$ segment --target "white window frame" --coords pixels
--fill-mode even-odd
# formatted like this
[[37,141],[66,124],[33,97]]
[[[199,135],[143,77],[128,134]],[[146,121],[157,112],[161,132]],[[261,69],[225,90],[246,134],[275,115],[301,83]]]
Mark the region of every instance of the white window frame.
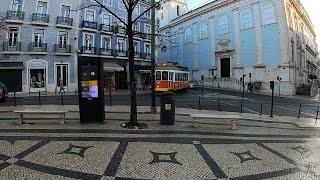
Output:
[[59,33],[61,32],[65,32],[66,34],[66,44],[64,45],[69,45],[69,32],[67,30],[59,29],[58,28],[57,35],[57,41],[56,39],[57,44],[59,44],[60,38],[59,34],[60,35]]
[[124,48],[123,51],[126,51],[127,49],[127,45],[126,38],[118,37],[117,40],[116,49],[119,50],[121,50],[117,47],[120,47],[118,45],[120,40],[123,40],[124,44]]
[[[144,46],[144,53],[148,55],[150,55],[151,53],[151,44],[150,43],[146,43],[145,41]],[[146,47],[148,44],[150,48],[149,49],[149,54],[147,54],[147,50],[146,52],[147,48]]]
[[86,9],[85,12],[85,18],[84,18],[86,22],[87,20],[88,22],[87,15],[88,10],[89,11],[92,11],[93,13],[93,21],[89,21],[89,22],[95,22],[96,20],[96,11],[92,9]]
[[102,37],[101,35],[101,46],[99,47],[104,48],[106,49],[104,40],[105,38],[109,38],[109,45],[108,50],[111,50],[112,48],[112,37],[107,35],[103,35]]
[[[137,29],[136,32],[140,32],[140,22],[136,22],[135,24],[137,25]],[[134,29],[133,28],[133,30],[134,30]]]
[[10,28],[17,28],[18,29],[17,42],[18,44],[20,41],[20,37],[21,31],[20,30],[20,26],[8,26],[8,30],[6,34],[6,41],[9,42],[9,36],[10,30],[9,32]]
[[43,2],[47,3],[46,11],[45,14],[48,14],[49,7],[49,3],[48,0],[38,0],[36,4],[35,13],[39,13],[38,10],[39,2]]
[[[24,8],[24,6],[25,2],[24,4],[25,0],[22,0],[21,9],[22,12]],[[10,6],[10,10],[13,11],[12,7],[13,5],[14,0],[12,0]]]
[[[254,27],[253,22],[253,13],[251,8],[249,7],[245,7],[241,9],[240,16],[241,28],[242,30],[247,29],[253,28]],[[250,18],[248,19],[244,19],[245,16],[250,16],[245,18]],[[245,20],[250,20],[250,22],[245,22]]]
[[[103,0],[103,5],[110,6],[114,5],[113,4],[113,0]],[[109,4],[108,4],[109,1],[111,3]],[[106,3],[106,2],[107,2],[107,3]]]
[[134,10],[134,13],[138,15],[140,15],[141,11],[141,5],[139,4],[137,4]]
[[[229,27],[230,29],[229,24],[230,26],[229,21],[229,16],[226,14],[222,14],[219,18],[219,30],[220,34],[225,34],[229,33]],[[226,25],[226,31],[222,31],[225,29],[223,29],[223,25]],[[225,20],[226,22],[223,21]],[[227,19],[224,19],[225,18]]]
[[[264,25],[273,24],[277,22],[276,17],[276,13],[274,3],[269,0],[267,1],[265,1],[261,6],[261,17],[262,25]],[[272,14],[266,14],[268,11],[267,7],[272,8]]]
[[140,53],[140,41],[138,41],[134,40],[134,43],[137,43],[137,51],[134,52],[136,53]]
[[[208,23],[207,22],[204,22],[200,23],[199,31],[200,35],[199,34],[200,39],[207,39],[208,37]],[[204,31],[206,32],[203,32]]]
[[105,25],[106,25],[104,22],[104,17],[105,15],[109,16],[109,26],[113,25],[112,24],[112,15],[109,13],[103,13],[101,17],[101,23]]
[[192,31],[191,27],[187,27],[184,34],[184,40],[185,44],[186,44],[192,41]]
[[59,15],[63,17],[64,17],[66,16],[62,16],[62,6],[66,6],[70,7],[69,18],[71,17],[71,11],[72,13],[71,9],[71,5],[69,4],[61,4],[60,6],[60,10]]
[[[144,33],[147,33],[151,34],[151,30],[151,25],[149,24],[144,24]],[[149,30],[150,28],[150,31],[148,32],[146,30],[148,26],[149,28],[150,26]]]
[[86,46],[85,41],[86,40],[85,37],[87,35],[92,35],[93,37],[93,43],[92,41],[93,46],[91,47],[95,48],[95,34],[94,33],[90,33],[84,32],[83,35],[83,41],[82,46]]
[[46,42],[46,29],[41,27],[34,27],[33,30],[32,39],[32,43],[35,43],[35,31],[36,29],[40,29],[44,31],[43,38],[43,42],[41,43],[45,44]]

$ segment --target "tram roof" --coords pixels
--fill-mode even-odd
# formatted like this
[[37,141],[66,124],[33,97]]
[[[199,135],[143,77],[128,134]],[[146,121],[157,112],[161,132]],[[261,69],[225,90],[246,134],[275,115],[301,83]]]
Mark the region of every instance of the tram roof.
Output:
[[179,66],[177,63],[173,62],[169,62],[167,63],[161,63],[157,64],[156,69],[157,70],[171,70],[184,71],[188,71],[188,68],[187,67]]

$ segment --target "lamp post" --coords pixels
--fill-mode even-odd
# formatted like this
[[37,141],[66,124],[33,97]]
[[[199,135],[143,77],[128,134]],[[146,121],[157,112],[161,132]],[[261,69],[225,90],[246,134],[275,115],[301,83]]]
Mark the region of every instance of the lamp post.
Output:
[[246,75],[244,74],[243,73],[242,80],[242,97],[244,100],[244,93],[245,85],[244,82],[245,84],[245,79]]
[[282,77],[281,79],[278,75],[277,77],[278,83],[278,89],[279,93],[278,91],[279,95],[279,98],[281,96],[280,91],[281,85],[280,87],[281,83],[280,85],[282,79]]

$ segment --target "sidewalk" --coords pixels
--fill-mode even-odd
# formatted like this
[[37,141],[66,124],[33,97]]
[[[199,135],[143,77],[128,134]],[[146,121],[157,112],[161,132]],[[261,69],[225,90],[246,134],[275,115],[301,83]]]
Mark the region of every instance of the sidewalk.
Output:
[[[316,119],[306,118],[299,118],[283,116],[275,116],[272,118],[267,115],[262,115],[246,113],[228,112],[224,112],[209,110],[200,110],[188,108],[176,108],[176,116],[182,116],[189,117],[191,113],[211,113],[219,115],[238,115],[243,118],[239,121],[244,120],[253,122],[268,123],[277,123],[290,124],[295,126],[299,128],[309,128],[316,129],[320,128],[320,122],[316,123]],[[64,108],[62,109],[68,110],[70,114],[67,118],[74,119],[79,119],[79,114],[78,116],[79,109],[77,105],[69,105],[65,106],[53,105],[40,105],[42,106],[34,105],[30,105],[26,106],[21,106],[13,107],[15,106],[5,107],[0,107],[0,120],[9,120],[16,119],[16,115],[12,112],[16,110],[29,109],[44,109],[48,110],[52,109],[54,110]],[[106,113],[124,114],[126,115],[130,113],[130,106],[105,106]],[[138,106],[137,108],[138,114],[143,115],[151,114],[149,106]],[[157,114],[153,116],[159,116],[160,109],[158,106],[157,110]],[[42,118],[47,118],[44,116],[37,116],[37,119]]]
[[[38,97],[39,95],[39,93],[38,92],[34,93],[29,93],[17,92],[16,95],[16,97]],[[130,95],[130,90],[117,90],[115,91],[111,91],[112,95]],[[57,92],[58,93],[50,92],[40,92],[40,95],[43,96],[60,96],[61,94]],[[136,93],[139,94],[144,94],[151,93],[151,91],[149,90],[136,90]],[[74,95],[77,96],[78,94],[78,92],[67,92],[62,94],[65,96],[70,96]],[[14,93],[10,92],[12,93],[9,93],[9,97],[14,97]],[[109,91],[106,91],[104,92],[105,96],[109,95]]]

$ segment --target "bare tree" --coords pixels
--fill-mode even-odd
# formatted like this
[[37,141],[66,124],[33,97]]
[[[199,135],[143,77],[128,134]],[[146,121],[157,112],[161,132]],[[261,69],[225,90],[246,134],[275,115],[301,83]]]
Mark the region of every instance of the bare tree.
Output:
[[[111,9],[103,4],[102,0],[93,0],[95,1],[88,0],[89,5],[81,8],[86,8],[94,6],[100,7],[108,12],[114,16],[117,20],[123,24],[123,27],[117,27],[123,29],[126,33],[128,41],[129,46],[128,48],[129,70],[130,82],[129,80],[130,92],[131,107],[130,116],[130,122],[126,124],[126,126],[133,127],[139,127],[140,125],[137,120],[137,113],[136,90],[136,82],[134,72],[134,60],[135,56],[134,47],[134,37],[143,34],[147,33],[137,32],[133,30],[134,23],[146,21],[143,17],[146,13],[153,12],[153,19],[155,15],[155,9],[160,6],[161,3],[168,0],[152,0],[148,2],[147,0],[119,0],[120,3],[123,3],[127,13],[127,20],[126,22],[122,19]],[[138,4],[143,2],[146,3],[150,3],[150,5],[136,17],[133,17],[134,11]],[[156,35],[154,32],[146,35],[151,35],[153,40],[154,41]],[[154,85],[154,80],[152,82]],[[154,27],[154,23],[152,26]],[[153,46],[154,49],[154,42]],[[154,63],[154,58],[153,61]],[[153,73],[154,75],[154,70]]]

